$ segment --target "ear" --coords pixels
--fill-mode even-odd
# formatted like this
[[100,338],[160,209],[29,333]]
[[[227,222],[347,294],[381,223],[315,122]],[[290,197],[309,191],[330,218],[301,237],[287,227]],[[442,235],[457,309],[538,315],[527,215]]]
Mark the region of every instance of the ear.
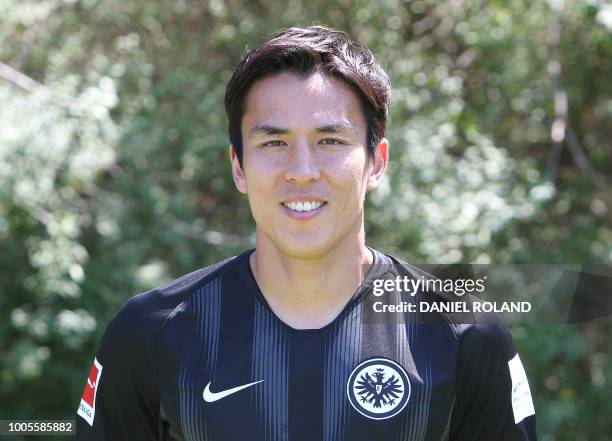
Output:
[[239,192],[246,194],[247,190],[246,180],[244,174],[244,172],[241,166],[236,152],[232,144],[229,147],[229,154],[231,163],[232,171],[233,178],[235,185]]
[[376,147],[374,156],[370,165],[370,174],[368,180],[367,190],[369,191],[374,190],[378,186],[387,167],[389,156],[389,143],[387,139],[383,137]]

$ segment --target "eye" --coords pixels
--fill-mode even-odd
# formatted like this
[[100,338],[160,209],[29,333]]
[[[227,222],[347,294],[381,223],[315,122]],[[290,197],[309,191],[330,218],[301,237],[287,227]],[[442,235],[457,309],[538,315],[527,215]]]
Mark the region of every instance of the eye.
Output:
[[280,146],[285,145],[284,141],[278,140],[274,140],[261,144],[262,147],[276,147]]
[[322,140],[321,139],[321,143],[328,145],[340,145],[345,144],[344,141],[334,138],[326,138]]

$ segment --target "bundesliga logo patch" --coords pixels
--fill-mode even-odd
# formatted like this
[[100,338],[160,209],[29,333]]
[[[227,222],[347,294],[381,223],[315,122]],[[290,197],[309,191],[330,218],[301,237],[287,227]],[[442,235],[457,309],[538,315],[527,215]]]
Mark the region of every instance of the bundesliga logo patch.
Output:
[[347,393],[350,403],[357,412],[371,419],[380,420],[390,418],[402,411],[408,402],[410,395],[410,385],[408,377],[404,369],[394,361],[384,358],[373,358],[363,362],[353,369],[347,384]]
[[517,352],[514,358],[508,362],[512,383],[512,393],[511,398],[512,402],[512,406],[515,422],[516,425],[525,418],[535,414],[535,411],[525,371],[519,356]]
[[102,365],[94,358],[94,363],[89,374],[83,393],[82,398],[77,413],[79,415],[93,427],[93,423],[95,414],[95,400],[98,387],[102,372]]

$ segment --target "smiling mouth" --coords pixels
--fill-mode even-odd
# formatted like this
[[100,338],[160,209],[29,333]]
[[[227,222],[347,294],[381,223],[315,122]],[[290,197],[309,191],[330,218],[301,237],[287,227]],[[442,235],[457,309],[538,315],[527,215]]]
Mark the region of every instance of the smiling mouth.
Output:
[[282,205],[289,209],[293,211],[300,212],[306,212],[313,211],[321,207],[326,204],[326,202],[316,201],[304,201],[294,202],[283,202]]

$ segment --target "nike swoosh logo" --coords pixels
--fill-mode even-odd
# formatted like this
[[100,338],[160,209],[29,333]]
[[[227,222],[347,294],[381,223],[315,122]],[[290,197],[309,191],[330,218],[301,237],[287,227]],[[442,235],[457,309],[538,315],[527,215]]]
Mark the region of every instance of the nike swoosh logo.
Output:
[[87,381],[90,388],[95,388],[95,383],[96,385],[95,381],[93,384],[89,378],[88,377]]
[[259,383],[263,382],[265,380],[261,380],[255,382],[239,386],[219,392],[214,393],[210,391],[211,382],[208,383],[205,388],[203,394],[203,398],[205,402],[211,403],[217,401],[230,395]]

